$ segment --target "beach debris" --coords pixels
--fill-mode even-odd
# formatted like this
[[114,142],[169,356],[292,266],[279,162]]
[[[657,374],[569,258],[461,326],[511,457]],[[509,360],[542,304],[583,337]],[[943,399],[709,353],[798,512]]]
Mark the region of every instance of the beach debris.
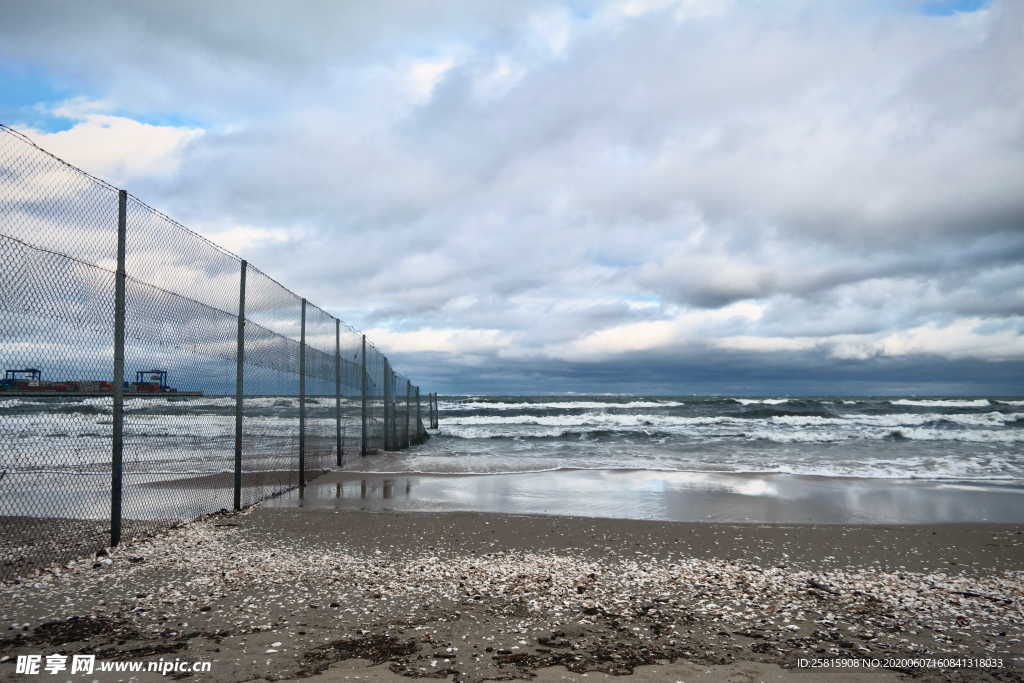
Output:
[[[782,663],[798,656],[1000,656],[1009,661],[1024,654],[1024,572],[1000,571],[978,574],[834,565],[804,569],[793,559],[780,569],[772,562],[693,556],[684,548],[655,550],[634,540],[604,543],[599,555],[573,549],[503,549],[499,543],[485,552],[467,551],[456,538],[449,542],[435,533],[378,547],[351,545],[345,535],[292,538],[254,534],[248,524],[233,528],[200,521],[169,533],[63,566],[62,573],[42,572],[21,583],[0,584],[0,600],[10,625],[3,643],[5,655],[50,647],[111,652],[179,650],[197,643],[220,652],[222,676],[237,680],[311,675],[342,659],[367,659],[409,676],[453,676],[458,681],[525,676],[538,667],[561,665],[575,672],[627,673],[637,666],[678,657],[709,665],[747,657]],[[95,561],[106,571],[89,571]]]
[[839,591],[829,585],[814,578],[810,578],[807,582],[809,586],[816,589],[821,590],[834,595],[838,595]]

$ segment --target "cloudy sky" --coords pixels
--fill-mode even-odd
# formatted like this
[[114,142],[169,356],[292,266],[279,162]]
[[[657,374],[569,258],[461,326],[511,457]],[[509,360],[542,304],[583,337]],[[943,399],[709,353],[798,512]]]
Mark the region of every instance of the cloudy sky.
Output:
[[887,0],[743,2],[739,0],[503,1],[457,0],[155,2],[0,0],[0,121],[22,130],[41,146],[131,192],[239,255],[368,334],[405,374],[441,392],[874,393],[1021,393],[1024,389],[1024,54],[1024,2]]

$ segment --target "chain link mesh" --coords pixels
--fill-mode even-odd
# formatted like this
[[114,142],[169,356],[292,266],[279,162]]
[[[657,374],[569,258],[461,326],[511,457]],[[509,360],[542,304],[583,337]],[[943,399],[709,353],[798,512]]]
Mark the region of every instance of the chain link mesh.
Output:
[[[299,485],[300,442],[307,479],[368,452],[408,446],[412,434],[424,433],[406,399],[410,385],[404,376],[391,376],[386,356],[367,340],[358,331],[308,302],[303,330],[303,300],[269,276],[129,195],[125,213],[125,260],[122,539],[141,536],[233,505],[237,437],[241,456],[239,502],[246,506]],[[0,126],[0,353],[0,552],[0,580],[101,549],[110,543],[111,521],[115,286],[118,263],[118,190],[44,151],[13,130]],[[236,391],[239,368],[244,379],[241,396]],[[241,430],[236,432],[236,410],[241,406]],[[244,316],[239,323],[244,275]]]

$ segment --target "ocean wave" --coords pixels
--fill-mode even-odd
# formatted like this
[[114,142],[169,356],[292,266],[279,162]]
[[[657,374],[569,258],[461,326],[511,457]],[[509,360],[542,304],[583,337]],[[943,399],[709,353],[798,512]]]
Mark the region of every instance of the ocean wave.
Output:
[[605,425],[571,425],[515,423],[509,425],[489,424],[453,425],[442,423],[440,435],[463,439],[506,439],[513,440],[574,439],[601,438],[625,437],[655,439],[683,438],[688,439],[728,438],[739,442],[760,441],[783,444],[816,443],[838,443],[856,441],[937,441],[1000,444],[1024,443],[1024,435],[1018,430],[974,429],[955,429],[923,426],[901,426],[897,429],[882,426],[852,425],[848,428],[780,429],[769,425],[737,425],[725,435],[719,431],[696,428],[688,429],[681,425],[650,425],[644,424],[610,429]]
[[585,441],[615,441],[641,437],[648,439],[657,438],[664,439],[674,436],[673,432],[647,429],[563,429],[555,427],[547,427],[528,432],[516,432],[512,433],[480,428],[466,429],[441,429],[441,434],[450,438],[463,439],[481,439],[546,440]]
[[900,406],[929,407],[986,407],[992,405],[988,399],[965,399],[959,400],[933,399],[897,399],[888,401],[891,405]]
[[709,422],[716,420],[716,417],[687,417],[664,415],[641,414],[637,415],[609,414],[600,412],[577,415],[534,415],[488,416],[474,415],[449,417],[442,420],[442,425],[508,425],[513,424],[555,426],[576,426],[599,425],[612,426],[616,425],[629,426],[688,424],[694,421]]
[[875,426],[891,427],[912,426],[926,426],[930,423],[944,423],[947,427],[951,424],[958,427],[962,426],[971,427],[1004,427],[1020,417],[1024,417],[1024,413],[1002,413],[995,411],[984,413],[952,413],[948,414],[932,413],[862,414],[845,414],[840,417],[846,421]]
[[738,398],[732,398],[731,400],[736,403],[743,405],[761,404],[770,405],[779,405],[800,399],[780,398],[747,399]]
[[766,408],[766,412],[748,412],[729,415],[693,416],[647,414],[627,415],[596,412],[579,415],[520,415],[504,416],[480,415],[452,416],[443,420],[443,425],[505,425],[635,427],[662,427],[708,425],[721,425],[748,426],[757,424],[759,420],[767,424],[790,427],[851,426],[862,425],[882,427],[923,426],[930,422],[944,421],[966,427],[1002,427],[1024,417],[1024,413],[1002,413],[998,412],[950,414],[933,413],[849,414],[836,415],[807,412],[781,412]]
[[803,417],[822,418],[830,418],[835,416],[827,410],[782,410],[764,407],[766,408],[760,408],[748,409],[741,413],[729,416],[748,420],[762,418],[799,418]]
[[[906,461],[848,462],[824,463],[795,462],[764,466],[754,463],[717,465],[712,464],[686,463],[675,467],[663,466],[640,466],[601,464],[591,466],[558,464],[548,467],[537,467],[529,462],[518,465],[504,462],[493,469],[459,469],[452,465],[430,469],[388,470],[347,470],[350,474],[372,476],[422,476],[426,477],[491,476],[508,476],[572,472],[606,472],[614,474],[650,473],[656,476],[691,475],[721,478],[786,475],[812,477],[859,479],[913,480],[992,482],[998,485],[1018,481],[1020,477],[1009,464],[1002,464],[1006,472],[988,472],[993,463],[986,461],[955,461],[930,458],[919,458]],[[1024,495],[1024,489],[1014,487],[1007,491]]]
[[1012,444],[1024,442],[1024,435],[1018,435],[1010,431],[982,430],[954,430],[918,427],[905,427],[898,429],[819,430],[811,431],[783,431],[753,430],[747,433],[747,437],[775,443],[839,443],[857,440],[864,441],[937,441],[996,444]]
[[624,409],[681,407],[686,403],[675,401],[641,401],[619,402],[572,401],[550,402],[456,402],[447,401],[439,404],[439,410],[533,410],[554,409],[570,410],[579,409]]

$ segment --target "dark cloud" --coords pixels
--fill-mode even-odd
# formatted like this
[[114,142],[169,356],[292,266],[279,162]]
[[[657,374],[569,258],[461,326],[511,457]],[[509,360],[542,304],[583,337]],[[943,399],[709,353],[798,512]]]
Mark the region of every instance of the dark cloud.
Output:
[[[765,8],[725,1],[644,3],[466,2],[300,3],[13,3],[6,7],[0,54],[81,83],[82,92],[124,115],[175,115],[202,122],[205,133],[182,144],[176,172],[131,176],[132,190],[213,237],[240,229],[236,250],[288,285],[357,325],[390,331],[393,352],[451,389],[539,383],[556,388],[665,387],[690,377],[702,387],[782,383],[786,372],[897,386],[893,373],[927,383],[926,367],[963,386],[1017,376],[1024,354],[1020,325],[1024,308],[1024,48],[1024,4],[1004,0],[972,13],[932,16],[917,12],[915,4],[784,2]],[[475,335],[482,341],[461,357],[450,345]],[[423,350],[441,338],[450,342],[439,356]]]
[[642,355],[624,356],[613,365],[531,360],[488,365],[473,372],[449,364],[445,356],[396,356],[412,375],[443,392],[530,394],[543,392],[624,393],[759,395],[963,395],[980,394],[1019,396],[1024,376],[1022,365],[968,360],[951,361],[936,357],[884,358],[838,363],[824,355],[783,353],[774,355],[706,352],[679,357]]

